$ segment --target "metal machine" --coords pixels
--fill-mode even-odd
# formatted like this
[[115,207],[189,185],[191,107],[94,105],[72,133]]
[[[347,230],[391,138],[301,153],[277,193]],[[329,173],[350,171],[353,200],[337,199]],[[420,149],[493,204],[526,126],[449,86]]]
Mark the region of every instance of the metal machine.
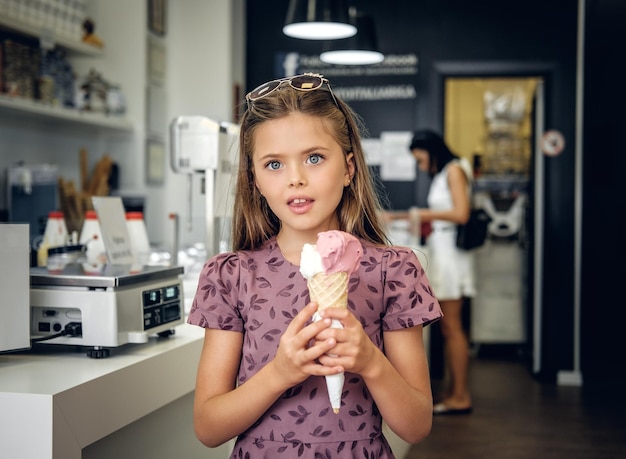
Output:
[[174,333],[173,328],[184,322],[182,279],[183,267],[144,266],[140,271],[132,271],[129,265],[104,265],[100,273],[94,274],[83,271],[81,263],[67,265],[61,273],[49,273],[46,268],[30,268],[31,339],[35,342],[50,344],[90,346],[87,355],[93,358],[109,357],[109,348],[131,343],[146,343],[150,334],[168,336]]
[[211,255],[228,250],[230,243],[230,231],[238,158],[237,153],[238,147],[239,125],[226,122],[218,122],[202,116],[178,116],[170,123],[171,157],[171,167],[174,172],[188,175],[188,229],[191,230],[192,220],[192,175],[201,174],[204,181],[203,190],[205,197],[205,241],[208,254]]

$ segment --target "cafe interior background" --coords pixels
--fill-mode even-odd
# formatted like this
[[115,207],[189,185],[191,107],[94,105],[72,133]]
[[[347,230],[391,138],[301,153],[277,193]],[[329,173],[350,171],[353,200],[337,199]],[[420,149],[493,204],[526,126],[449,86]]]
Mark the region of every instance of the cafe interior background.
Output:
[[[574,384],[596,393],[625,382],[618,355],[624,310],[612,291],[619,283],[624,250],[617,217],[624,208],[618,188],[624,169],[624,93],[620,91],[621,73],[616,71],[617,43],[625,40],[618,18],[624,18],[626,6],[607,0],[547,2],[532,0],[504,8],[500,2],[354,0],[347,3],[374,19],[378,50],[386,57],[382,63],[351,66],[322,63],[318,56],[330,43],[286,37],[282,31],[290,0],[247,1],[209,0],[86,0],[84,13],[95,21],[94,34],[105,44],[101,49],[65,47],[59,37],[57,49],[64,50],[51,65],[70,64],[79,90],[59,96],[46,93],[45,80],[24,94],[21,87],[4,88],[0,98],[0,215],[5,222],[24,205],[45,214],[50,206],[59,207],[58,177],[79,187],[86,171],[94,174],[104,159],[114,163],[110,193],[142,208],[152,248],[161,255],[180,251],[184,262],[198,262],[198,244],[206,241],[204,174],[189,170],[177,171],[172,166],[172,121],[181,116],[197,116],[236,125],[246,92],[266,80],[311,70],[329,77],[334,88],[363,118],[369,133],[365,142],[370,164],[383,183],[391,208],[403,209],[424,199],[429,180],[413,167],[405,145],[416,127],[442,131],[453,150],[474,163],[480,192],[502,225],[494,227],[489,247],[508,251],[502,267],[487,257],[479,271],[485,279],[499,274],[492,300],[516,303],[513,330],[504,335],[473,325],[473,334],[485,337],[474,344],[511,344],[527,358],[529,372],[546,384]],[[23,185],[16,168],[51,168],[55,180],[43,183],[36,201],[12,202],[12,187]],[[29,3],[1,0],[0,31],[12,34],[12,18],[25,14],[16,5]],[[547,131],[562,140],[561,148],[550,151],[542,142]],[[109,97],[98,98],[97,84],[107,84]],[[90,113],[81,116],[78,109],[61,107],[64,99]],[[472,315],[480,319],[480,305],[472,304]],[[51,98],[32,103],[35,92]],[[510,327],[510,316],[500,325]]]

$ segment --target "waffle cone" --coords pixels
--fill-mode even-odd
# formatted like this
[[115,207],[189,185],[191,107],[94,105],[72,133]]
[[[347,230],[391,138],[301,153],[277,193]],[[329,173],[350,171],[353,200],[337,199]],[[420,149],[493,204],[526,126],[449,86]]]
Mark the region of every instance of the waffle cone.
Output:
[[312,302],[317,302],[319,311],[330,307],[347,308],[348,288],[348,276],[347,272],[338,272],[333,274],[319,273],[308,280],[309,295]]

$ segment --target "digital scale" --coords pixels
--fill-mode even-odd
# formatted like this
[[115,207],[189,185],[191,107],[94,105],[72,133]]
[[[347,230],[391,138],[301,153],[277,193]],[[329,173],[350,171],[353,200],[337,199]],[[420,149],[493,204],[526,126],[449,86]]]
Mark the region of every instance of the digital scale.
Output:
[[144,266],[136,270],[130,265],[104,265],[98,273],[85,272],[81,263],[69,264],[60,272],[51,273],[44,267],[30,268],[31,340],[44,344],[75,345],[92,347],[86,354],[92,358],[103,358],[109,355],[109,348],[131,343],[146,343],[150,334],[168,336],[174,333],[174,327],[184,322],[184,308],[182,280],[183,267]]

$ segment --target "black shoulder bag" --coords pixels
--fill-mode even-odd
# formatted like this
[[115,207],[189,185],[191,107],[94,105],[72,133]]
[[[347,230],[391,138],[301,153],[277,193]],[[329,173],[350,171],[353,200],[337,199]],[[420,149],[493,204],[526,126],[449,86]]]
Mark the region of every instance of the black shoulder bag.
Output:
[[488,226],[492,219],[483,208],[473,208],[473,178],[468,178],[471,184],[470,189],[470,203],[472,203],[472,207],[470,211],[470,217],[466,223],[457,225],[457,233],[456,244],[457,248],[464,250],[472,250],[481,247],[485,242],[488,232]]
[[465,224],[457,226],[457,232],[456,245],[458,249],[469,250],[475,249],[484,245],[488,231],[488,226],[492,219],[486,212],[484,209],[472,208],[470,214],[468,221]]

